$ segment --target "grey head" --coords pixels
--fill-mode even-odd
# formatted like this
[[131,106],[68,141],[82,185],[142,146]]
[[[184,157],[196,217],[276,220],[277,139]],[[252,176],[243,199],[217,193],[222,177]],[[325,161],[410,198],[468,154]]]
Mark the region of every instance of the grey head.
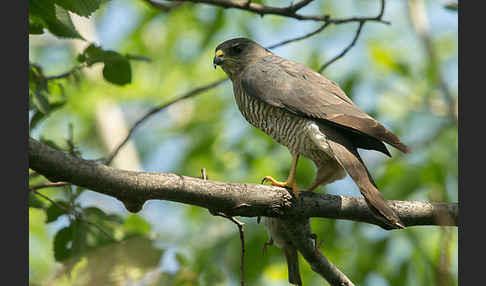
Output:
[[220,66],[232,80],[250,63],[262,57],[273,54],[257,43],[247,38],[232,38],[234,39],[227,40],[218,45],[215,50],[215,55],[213,61],[214,67]]

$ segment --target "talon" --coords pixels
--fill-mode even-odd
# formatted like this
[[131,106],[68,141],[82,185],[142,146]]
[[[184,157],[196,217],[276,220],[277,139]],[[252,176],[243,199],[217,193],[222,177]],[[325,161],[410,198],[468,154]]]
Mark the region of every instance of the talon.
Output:
[[284,187],[289,187],[289,184],[286,182],[281,182],[276,180],[272,177],[271,176],[267,176],[263,178],[262,183],[262,184],[267,181],[271,183],[273,186]]
[[281,182],[276,180],[270,176],[266,176],[262,181],[262,184],[267,181],[271,183],[274,186],[283,187],[288,189],[292,189],[293,192],[297,198],[299,197],[300,193],[300,191],[296,184],[295,180],[292,182],[287,181],[285,182]]

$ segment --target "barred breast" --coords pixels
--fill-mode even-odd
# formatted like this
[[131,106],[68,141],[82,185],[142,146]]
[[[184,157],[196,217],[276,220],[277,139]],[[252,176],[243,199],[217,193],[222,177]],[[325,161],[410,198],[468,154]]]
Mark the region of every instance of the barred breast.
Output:
[[243,116],[250,124],[259,129],[281,144],[287,147],[292,154],[299,154],[312,160],[316,165],[321,166],[330,160],[334,160],[332,155],[324,151],[328,147],[325,138],[325,134],[318,134],[322,137],[322,141],[318,144],[322,146],[317,146],[315,141],[308,136],[308,132],[319,132],[316,122],[312,120],[294,115],[280,108],[272,106],[256,98],[246,95],[240,85],[233,81],[235,99],[238,107]]

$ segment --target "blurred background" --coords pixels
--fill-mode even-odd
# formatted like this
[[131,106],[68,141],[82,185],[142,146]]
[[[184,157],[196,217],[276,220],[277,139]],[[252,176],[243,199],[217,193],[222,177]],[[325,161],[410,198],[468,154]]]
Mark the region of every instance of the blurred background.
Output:
[[[45,75],[60,75],[78,65],[78,55],[92,42],[104,49],[146,57],[151,61],[131,61],[132,83],[121,86],[103,80],[102,64],[84,68],[76,75],[56,80],[50,101],[58,99],[61,104],[31,128],[30,135],[63,149],[74,151],[86,160],[104,158],[121,142],[134,123],[153,108],[170,101],[195,88],[226,77],[222,70],[213,68],[212,61],[216,45],[229,38],[245,36],[267,46],[316,30],[321,23],[268,15],[262,17],[245,11],[188,3],[166,12],[138,0],[113,0],[103,4],[89,19],[72,13],[72,22],[85,41],[77,39],[62,39],[49,33],[29,36],[29,61],[41,66]],[[359,150],[386,199],[458,202],[458,142],[457,119],[458,69],[458,13],[448,6],[451,1],[433,0],[417,1],[387,1],[384,17],[391,25],[375,22],[366,23],[354,47],[343,57],[324,70],[323,75],[337,82],[360,108],[380,121],[411,147],[412,153],[403,155],[390,147],[393,158],[386,158],[382,153]],[[62,238],[69,231],[76,231],[74,217],[54,211],[49,202],[35,196],[30,200],[39,200],[29,208],[29,282],[34,285],[239,285],[241,248],[237,226],[224,218],[212,216],[206,209],[164,201],[148,201],[138,214],[129,213],[120,201],[94,192],[73,187],[43,189],[38,191],[58,202],[69,202],[117,241],[113,242],[95,226],[83,230],[82,255],[74,256],[66,252],[80,242]],[[201,177],[201,168],[206,168],[209,179],[230,182],[259,183],[266,174],[283,180],[288,175],[291,159],[287,150],[247,123],[236,108],[230,81],[217,87],[175,104],[151,117],[139,126],[112,163],[115,167],[133,170],[175,173],[188,176]],[[357,285],[458,285],[458,232],[456,227],[422,226],[396,231],[385,231],[376,226],[351,221],[314,218],[312,222],[313,232],[318,235],[323,253]],[[256,218],[237,218],[245,223],[245,278],[248,285],[287,285],[287,268],[282,251],[272,246],[263,257],[262,248],[268,236],[262,224],[257,224]],[[354,38],[358,23],[332,25],[311,38],[274,49],[273,53],[316,69],[341,52]],[[365,0],[315,1],[300,10],[300,14],[328,14],[335,18],[378,15],[381,1]],[[353,196],[362,196],[348,177],[316,191]],[[309,159],[301,159],[297,173],[297,180],[303,189],[313,181],[314,167]],[[301,269],[304,285],[322,285],[323,279],[312,271],[301,257]],[[290,1],[262,1],[269,6],[287,6]],[[42,177],[31,175],[30,185],[46,181]]]

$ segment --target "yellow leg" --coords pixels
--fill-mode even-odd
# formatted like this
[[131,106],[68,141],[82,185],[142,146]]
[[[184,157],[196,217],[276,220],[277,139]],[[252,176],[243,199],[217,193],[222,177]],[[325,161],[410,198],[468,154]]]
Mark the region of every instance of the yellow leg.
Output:
[[288,178],[285,182],[280,182],[276,180],[270,176],[266,176],[262,181],[263,184],[266,180],[267,181],[271,182],[272,185],[282,187],[291,187],[296,197],[298,197],[300,193],[296,183],[296,170],[299,157],[299,154],[293,156],[292,164],[290,172]]

